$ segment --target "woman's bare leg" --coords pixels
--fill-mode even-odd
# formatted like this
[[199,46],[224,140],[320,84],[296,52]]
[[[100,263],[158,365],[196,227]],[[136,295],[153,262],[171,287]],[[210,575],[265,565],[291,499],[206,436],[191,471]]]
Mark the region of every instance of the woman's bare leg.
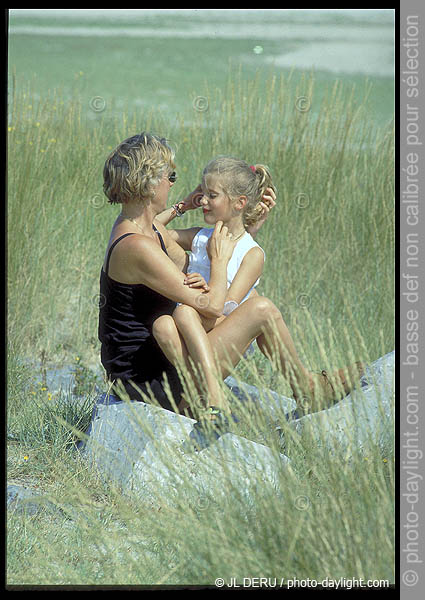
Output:
[[[196,310],[188,306],[182,305],[177,307],[172,318],[169,314],[161,316],[153,323],[152,332],[158,344],[170,362],[175,365],[183,363],[189,371],[198,391],[202,395],[202,389],[199,384],[199,374],[194,371],[193,364],[199,367],[205,378],[206,390],[206,405],[211,406],[216,406],[226,411],[230,410],[221,390],[217,375],[217,371],[210,342],[201,323],[200,317]],[[178,409],[187,407],[187,403],[183,403]]]
[[229,413],[230,410],[222,392],[219,382],[219,370],[214,359],[214,355],[210,340],[207,335],[200,315],[195,309],[187,305],[182,304],[177,306],[173,313],[173,318],[180,334],[183,338],[188,352],[193,361],[198,364],[204,377],[207,390],[207,400],[208,406],[216,406]]

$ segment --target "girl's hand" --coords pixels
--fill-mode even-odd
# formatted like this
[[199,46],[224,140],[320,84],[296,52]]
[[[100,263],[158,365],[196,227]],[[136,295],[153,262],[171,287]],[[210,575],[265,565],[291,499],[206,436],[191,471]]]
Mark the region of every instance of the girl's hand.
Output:
[[207,245],[207,252],[210,260],[219,259],[227,262],[231,259],[237,240],[233,240],[232,235],[228,231],[227,226],[224,226],[222,221],[217,221],[216,225]]
[[260,217],[257,222],[252,225],[247,229],[248,233],[254,238],[258,232],[267,219],[269,215],[271,210],[276,204],[276,194],[271,188],[267,188],[265,193],[262,198],[259,204],[262,208],[262,212]]
[[205,291],[208,292],[210,289],[204,278],[198,273],[189,273],[188,275],[187,273],[185,280],[184,279],[184,284],[189,286],[191,288],[201,288]]
[[200,207],[200,201],[203,196],[201,185],[198,185],[184,200],[178,203],[179,208],[182,212],[186,212],[188,210],[192,210]]

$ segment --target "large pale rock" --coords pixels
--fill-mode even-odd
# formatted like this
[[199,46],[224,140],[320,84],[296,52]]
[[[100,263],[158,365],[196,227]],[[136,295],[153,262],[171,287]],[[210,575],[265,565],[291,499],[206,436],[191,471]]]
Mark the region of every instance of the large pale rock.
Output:
[[288,467],[288,459],[267,447],[228,432],[200,452],[188,447],[188,437],[193,428],[194,420],[154,406],[137,402],[121,402],[116,397],[103,394],[98,399],[86,441],[79,448],[98,470],[101,475],[125,491],[135,491],[144,498],[157,504],[165,499],[169,502],[182,502],[182,497],[187,494],[187,502],[203,506],[212,501],[223,502],[236,492],[245,501],[249,501],[254,488],[268,482],[277,489],[281,471]]
[[267,420],[272,423],[276,423],[296,409],[296,404],[295,400],[281,395],[271,389],[265,388],[259,390],[256,386],[250,385],[244,382],[239,382],[233,377],[229,375],[224,382],[230,390],[234,400],[229,399],[236,414],[247,404],[253,404],[256,408],[262,412]]
[[[124,490],[136,492],[150,501],[159,503],[165,498],[170,502],[181,501],[184,495],[188,494],[187,503],[206,505],[213,500],[222,503],[238,494],[242,501],[252,501],[252,492],[267,481],[278,491],[283,470],[288,473],[290,459],[267,447],[228,432],[201,452],[187,451],[187,441],[195,421],[188,418],[154,406],[136,402],[123,402],[113,396],[103,394],[98,397],[87,438],[80,446],[80,450],[98,470],[100,474]],[[371,364],[362,386],[331,408],[288,423],[298,435],[313,435],[313,441],[319,446],[340,450],[350,448],[367,449],[371,444],[386,448],[393,441],[394,351]],[[267,415],[265,422],[286,422],[285,416],[295,408],[295,402],[268,389],[260,391],[256,388],[229,377],[225,382],[235,398],[236,414],[247,403],[252,403]]]
[[365,452],[372,447],[378,446],[384,451],[392,447],[394,438],[394,381],[395,355],[394,351],[373,362],[368,368],[365,377],[366,386],[356,388],[351,394],[335,405],[327,410],[309,414],[291,424],[295,431],[302,435],[311,435],[315,443],[332,451],[341,451],[346,452],[353,448]]
[[25,485],[18,483],[8,483],[6,491],[7,510],[10,512],[16,512],[20,514],[33,515],[43,510],[55,511],[56,507],[47,497],[37,490],[31,485]]

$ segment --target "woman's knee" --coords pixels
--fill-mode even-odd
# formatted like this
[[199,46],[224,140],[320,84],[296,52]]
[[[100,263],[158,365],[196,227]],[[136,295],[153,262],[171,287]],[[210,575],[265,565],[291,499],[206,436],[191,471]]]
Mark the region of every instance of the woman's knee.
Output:
[[169,315],[164,315],[155,320],[152,327],[152,333],[157,342],[161,345],[168,344],[172,344],[179,335],[173,317]]

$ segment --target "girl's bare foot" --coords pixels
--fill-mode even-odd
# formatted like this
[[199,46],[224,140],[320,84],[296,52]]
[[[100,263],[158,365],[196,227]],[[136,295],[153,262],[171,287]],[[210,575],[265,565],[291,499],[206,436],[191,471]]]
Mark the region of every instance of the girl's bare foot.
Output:
[[352,391],[359,383],[361,378],[365,373],[365,363],[358,361],[352,365],[337,370],[331,373],[323,370],[319,373],[311,373],[309,384],[310,389],[308,394],[294,396],[297,403],[297,409],[303,414],[319,411],[328,408],[352,392]]

